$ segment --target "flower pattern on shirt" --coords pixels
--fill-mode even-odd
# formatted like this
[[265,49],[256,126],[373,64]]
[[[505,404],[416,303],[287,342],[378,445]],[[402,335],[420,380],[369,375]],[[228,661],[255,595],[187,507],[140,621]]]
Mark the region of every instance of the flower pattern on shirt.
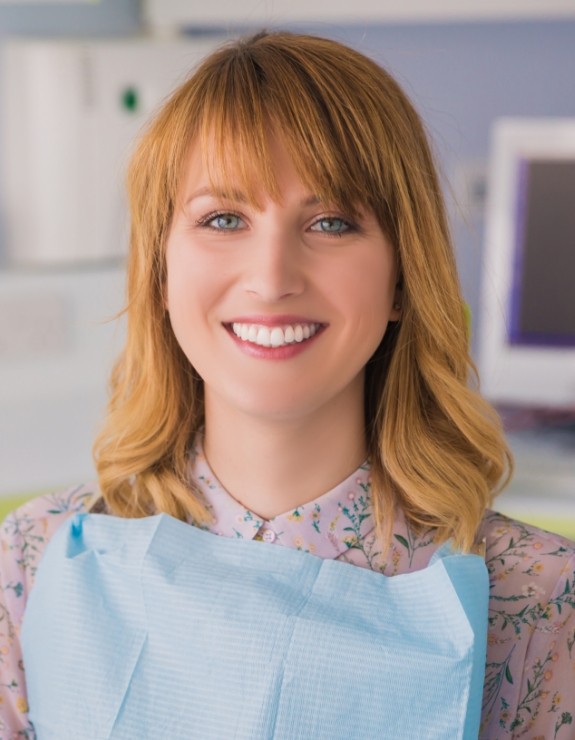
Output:
[[[503,740],[522,738],[529,740],[575,740],[575,545],[567,540],[493,512],[486,513],[478,538],[486,537],[486,563],[490,579],[489,630],[480,740]],[[335,558],[391,576],[425,568],[437,548],[431,530],[414,533],[407,525],[401,512],[397,512],[390,546],[383,551],[376,537],[370,498],[369,466],[364,465],[325,495],[267,521],[245,508],[219,484],[199,447],[190,472],[214,519],[205,529],[221,536],[253,539],[279,546],[301,549],[322,558]],[[96,486],[84,486],[32,500],[10,515],[2,525],[0,536],[0,740],[35,739],[34,729],[29,720],[19,634],[26,603],[44,549],[55,531],[74,513],[88,510],[98,493]]]

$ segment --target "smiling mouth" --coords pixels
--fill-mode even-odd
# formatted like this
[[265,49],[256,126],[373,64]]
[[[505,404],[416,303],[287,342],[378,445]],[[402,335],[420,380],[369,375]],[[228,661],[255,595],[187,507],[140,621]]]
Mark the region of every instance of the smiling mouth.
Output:
[[243,341],[260,346],[276,348],[300,343],[311,338],[324,328],[324,324],[316,323],[306,323],[289,325],[271,326],[235,322],[226,326],[236,337]]

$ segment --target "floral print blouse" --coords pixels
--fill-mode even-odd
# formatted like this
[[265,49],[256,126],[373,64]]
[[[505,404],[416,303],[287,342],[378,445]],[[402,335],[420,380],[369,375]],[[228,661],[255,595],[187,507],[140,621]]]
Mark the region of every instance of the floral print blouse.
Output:
[[[490,577],[489,633],[480,738],[484,740],[523,738],[527,740],[575,740],[575,543],[493,512],[486,513],[479,536],[486,538],[486,562]],[[384,551],[378,547],[370,505],[369,467],[365,464],[335,488],[311,502],[265,522],[230,496],[217,481],[200,449],[194,458],[193,475],[214,517],[208,529],[221,536],[254,539],[310,552],[319,557],[338,559],[391,576],[425,568],[436,548],[431,530],[413,535],[400,512],[395,519],[392,545]],[[19,634],[26,603],[44,548],[57,528],[72,514],[89,509],[99,494],[95,486],[83,486],[33,499],[7,517],[0,531],[0,740],[36,737],[29,718]]]

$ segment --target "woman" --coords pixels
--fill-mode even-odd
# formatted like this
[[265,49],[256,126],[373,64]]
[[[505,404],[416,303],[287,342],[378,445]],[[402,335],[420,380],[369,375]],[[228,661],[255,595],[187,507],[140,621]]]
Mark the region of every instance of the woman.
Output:
[[[114,371],[108,419],[95,447],[99,484],[39,499],[17,510],[3,525],[1,626],[3,737],[303,737],[508,738],[573,738],[575,643],[574,547],[570,542],[487,510],[509,473],[509,456],[496,416],[469,384],[471,367],[463,307],[438,179],[420,118],[392,78],[369,59],[333,41],[285,33],[263,33],[216,51],[168,101],[139,141],[129,173],[132,228],[128,278],[128,344]],[[473,552],[484,542],[486,567]]]

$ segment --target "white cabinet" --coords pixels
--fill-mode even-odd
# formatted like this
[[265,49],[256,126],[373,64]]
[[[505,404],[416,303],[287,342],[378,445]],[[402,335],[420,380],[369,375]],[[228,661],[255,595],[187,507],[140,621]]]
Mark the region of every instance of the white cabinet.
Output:
[[353,23],[368,22],[430,22],[502,19],[575,17],[575,0],[355,0],[273,0],[215,0],[206,3],[195,0],[144,0],[143,5],[145,17],[152,26],[158,28],[176,28],[213,25],[225,28],[236,25],[252,28],[262,26],[275,27],[294,22]]
[[82,262],[114,258],[124,255],[128,232],[124,190],[125,166],[134,140],[145,121],[162,100],[216,43],[213,39],[170,41],[139,39],[85,40],[15,40],[4,45],[1,69],[3,74],[2,125],[2,207],[8,258],[11,263],[33,265]]
[[124,292],[124,271],[120,268],[102,267],[98,269],[0,272],[0,495],[25,494],[93,480],[95,476],[91,455],[91,448],[105,410],[107,380],[114,360],[124,341],[124,323],[110,320],[122,307]]

